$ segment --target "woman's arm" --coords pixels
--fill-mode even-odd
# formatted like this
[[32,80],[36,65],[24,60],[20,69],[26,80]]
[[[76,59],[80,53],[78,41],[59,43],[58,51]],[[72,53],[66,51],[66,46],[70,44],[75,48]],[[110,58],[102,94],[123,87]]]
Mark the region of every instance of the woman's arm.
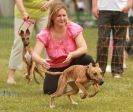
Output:
[[87,46],[84,38],[82,32],[77,36],[75,42],[76,40],[77,49],[74,51],[69,53],[65,61],[63,62],[65,63],[70,62],[72,58],[78,57],[82,55],[87,53]]
[[86,53],[87,53],[87,46],[84,38],[82,32],[76,37],[75,41],[76,41],[77,48],[78,49],[72,52],[70,53],[72,53],[72,57],[78,57]]
[[57,1],[55,0],[47,0],[42,6],[40,9],[43,11],[47,11],[50,6],[55,2],[53,1]]
[[43,49],[44,49],[44,45],[41,43],[43,42],[37,41],[34,49],[32,53],[32,57],[35,62],[39,64],[48,69],[50,66],[48,62],[47,64],[47,61],[45,59],[41,58],[41,54]]
[[23,1],[24,0],[16,0],[16,4],[19,10],[23,16],[23,18],[28,18],[29,16],[29,15],[24,6]]

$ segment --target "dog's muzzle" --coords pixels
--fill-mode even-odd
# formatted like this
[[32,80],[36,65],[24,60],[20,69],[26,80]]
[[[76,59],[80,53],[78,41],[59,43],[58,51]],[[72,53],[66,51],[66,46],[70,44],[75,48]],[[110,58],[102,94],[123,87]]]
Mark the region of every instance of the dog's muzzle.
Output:
[[101,85],[105,82],[102,80],[101,80],[97,83],[100,85]]
[[24,47],[27,47],[29,44],[29,42],[28,42],[24,44]]

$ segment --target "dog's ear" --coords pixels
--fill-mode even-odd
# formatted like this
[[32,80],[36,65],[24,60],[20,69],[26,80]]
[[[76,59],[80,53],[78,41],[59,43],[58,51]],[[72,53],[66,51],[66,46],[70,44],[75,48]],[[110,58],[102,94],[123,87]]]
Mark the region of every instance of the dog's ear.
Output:
[[99,67],[99,63],[98,62],[95,64],[98,68]]
[[91,62],[88,66],[89,68],[92,67],[92,63]]
[[29,29],[26,29],[26,34],[29,35],[30,35],[30,33]]
[[22,29],[19,34],[21,36],[25,35],[24,34],[24,31]]

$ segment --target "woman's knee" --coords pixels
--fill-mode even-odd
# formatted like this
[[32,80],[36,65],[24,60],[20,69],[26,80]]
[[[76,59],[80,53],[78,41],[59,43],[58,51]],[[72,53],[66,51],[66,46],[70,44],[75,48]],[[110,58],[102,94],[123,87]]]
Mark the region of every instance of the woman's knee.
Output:
[[72,61],[71,65],[78,65],[76,64],[84,65],[88,65],[90,63],[94,63],[94,61],[92,57],[93,56],[87,55],[89,54],[85,54],[81,56],[77,58],[76,58]]
[[94,63],[94,60],[91,55],[86,54],[86,56],[85,54],[82,58],[83,63],[87,64],[92,63]]

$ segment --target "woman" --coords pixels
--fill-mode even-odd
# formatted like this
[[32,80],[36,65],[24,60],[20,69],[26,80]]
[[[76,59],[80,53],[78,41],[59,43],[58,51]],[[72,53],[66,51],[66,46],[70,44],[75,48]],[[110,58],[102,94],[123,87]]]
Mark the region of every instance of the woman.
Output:
[[[32,55],[34,60],[38,63],[41,64],[50,71],[54,72],[58,71],[62,71],[71,65],[77,64],[86,65],[90,63],[91,61],[92,63],[94,62],[91,56],[90,56],[86,54],[87,50],[87,46],[85,41],[83,37],[82,31],[83,31],[82,27],[75,23],[70,21],[68,18],[67,12],[67,8],[66,7],[63,3],[59,2],[52,5],[50,10],[49,15],[48,21],[47,28],[42,30],[41,32],[37,34],[37,40],[36,45],[34,51]],[[45,74],[46,75],[44,81],[43,89],[45,94],[51,94],[56,91],[57,87],[58,81],[59,76],[53,76]],[[45,46],[47,54],[47,59],[42,59],[40,56],[42,51]]]
[[[10,57],[9,62],[9,66],[7,82],[9,84],[14,84],[16,83],[15,78],[15,71],[17,70],[21,70],[23,66],[22,61],[22,56],[23,46],[21,38],[18,33],[19,28],[20,28],[23,23],[24,20],[27,21],[34,21],[34,24],[31,24],[30,29],[29,28],[30,32],[32,32],[34,28],[37,34],[41,29],[45,27],[47,22],[48,11],[47,11],[50,6],[54,1],[55,0],[16,0],[15,11],[14,28],[14,37],[15,35],[13,46],[12,48]],[[25,24],[23,25],[23,29],[26,29],[26,21]]]

